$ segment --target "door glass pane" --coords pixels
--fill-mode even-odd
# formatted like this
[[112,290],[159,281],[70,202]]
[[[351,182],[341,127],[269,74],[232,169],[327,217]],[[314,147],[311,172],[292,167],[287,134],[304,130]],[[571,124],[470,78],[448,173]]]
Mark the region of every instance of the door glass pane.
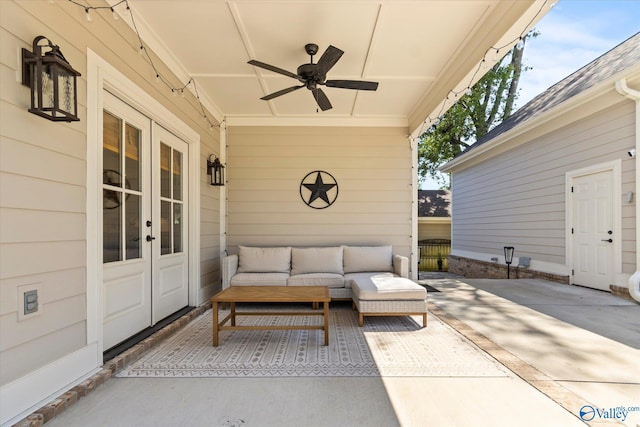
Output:
[[140,167],[140,158],[139,160],[140,147],[141,131],[127,123],[126,127],[125,138],[125,171],[126,183],[125,187],[137,191],[141,190],[141,180],[140,176],[141,172]]
[[122,120],[103,110],[103,184],[111,185],[121,187],[121,149],[122,127]]
[[171,184],[170,180],[171,160],[171,148],[166,145],[161,143],[160,154],[160,177],[161,197],[171,198]]
[[174,203],[173,232],[173,253],[179,253],[183,251],[182,242],[183,227],[182,210],[182,204],[178,203]]
[[173,200],[182,200],[182,153],[174,149],[173,154]]
[[166,201],[161,201],[161,255],[170,254],[172,249],[171,244],[171,203]]
[[121,240],[121,193],[110,190],[103,190],[103,263],[118,261],[122,260]]
[[176,150],[173,150],[173,200],[182,200],[182,153]]
[[126,259],[133,259],[141,257],[141,197],[139,196],[131,194],[127,196],[125,204],[125,217],[126,247]]

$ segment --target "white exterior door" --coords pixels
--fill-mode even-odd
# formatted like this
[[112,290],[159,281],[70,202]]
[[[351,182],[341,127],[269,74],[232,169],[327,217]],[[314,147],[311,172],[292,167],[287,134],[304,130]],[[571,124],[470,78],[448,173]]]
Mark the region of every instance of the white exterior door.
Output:
[[153,124],[153,201],[152,205],[153,217],[152,251],[153,255],[153,288],[152,299],[154,323],[188,305],[188,221],[187,185],[188,181],[188,145],[184,142],[160,126]]
[[613,234],[614,224],[613,171],[603,171],[573,178],[573,192],[572,196],[573,224],[573,283],[597,289],[608,290],[613,282],[614,258],[613,240],[620,237]]
[[153,123],[150,119],[105,91],[102,119],[102,214],[100,223],[102,232],[102,288],[103,350],[108,349],[187,305],[188,295],[187,210],[187,144]]

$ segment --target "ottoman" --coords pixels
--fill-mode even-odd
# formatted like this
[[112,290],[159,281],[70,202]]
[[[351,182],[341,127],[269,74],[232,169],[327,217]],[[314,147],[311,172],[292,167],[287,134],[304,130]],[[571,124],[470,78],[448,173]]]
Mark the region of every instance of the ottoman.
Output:
[[427,327],[427,293],[425,288],[407,278],[384,275],[375,275],[370,277],[359,277],[352,279],[353,304],[359,313],[359,326],[363,326],[365,316],[394,316],[423,315],[423,327]]

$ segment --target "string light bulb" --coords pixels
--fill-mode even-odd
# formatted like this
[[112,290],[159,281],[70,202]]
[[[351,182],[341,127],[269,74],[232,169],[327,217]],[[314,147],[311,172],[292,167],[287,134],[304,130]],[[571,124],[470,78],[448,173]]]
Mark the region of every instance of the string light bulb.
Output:
[[112,15],[115,21],[119,20],[118,14],[117,13],[113,7],[111,9]]
[[145,50],[144,45],[141,44],[139,48],[139,54],[142,55],[143,55]]
[[85,8],[85,15],[86,19],[88,22],[92,22],[92,18],[90,14],[90,10],[89,8]]
[[160,80],[160,75],[158,74],[157,73],[155,79],[156,83],[160,83],[161,79]]
[[516,47],[518,50],[522,50],[524,47],[524,41],[523,37],[519,37],[519,40],[517,44],[516,43]]

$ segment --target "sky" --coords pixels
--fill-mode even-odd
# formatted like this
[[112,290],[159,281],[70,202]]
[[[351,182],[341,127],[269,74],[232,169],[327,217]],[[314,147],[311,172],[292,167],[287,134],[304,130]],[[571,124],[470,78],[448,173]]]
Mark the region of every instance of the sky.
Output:
[[[630,37],[640,31],[640,0],[559,0],[534,27],[541,33],[538,37],[527,41],[524,54],[524,64],[532,68],[521,75],[519,98],[516,102],[516,108],[524,105],[534,97],[616,46]],[[428,180],[421,184],[421,189],[436,189],[440,188],[438,183],[432,180]]]

